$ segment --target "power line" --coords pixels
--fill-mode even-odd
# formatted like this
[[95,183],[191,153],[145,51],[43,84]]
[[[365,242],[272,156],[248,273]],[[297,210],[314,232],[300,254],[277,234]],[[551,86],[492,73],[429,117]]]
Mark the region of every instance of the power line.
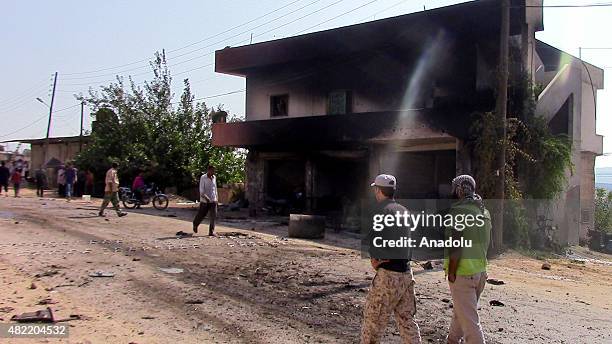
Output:
[[4,104],[4,105],[0,107],[0,112],[2,113],[6,113],[12,111],[21,107],[31,102],[36,95],[38,95],[46,89],[47,88],[38,88],[38,89],[30,92],[21,96],[19,100],[13,101],[12,103],[8,104]]
[[[177,49],[169,50],[169,52],[174,52],[179,51],[208,40],[219,36],[228,32],[230,32],[238,28],[249,24],[281,10],[301,1],[302,0],[295,0],[285,5],[246,22],[242,24],[232,27],[226,30],[216,34],[195,42],[186,45]],[[117,66],[105,68],[90,71],[67,73],[62,73],[65,75],[74,75],[95,73],[124,67],[135,64],[144,62],[148,62],[148,59],[144,59]]]
[[5,103],[9,103],[19,98],[22,98],[23,94],[24,94],[31,91],[36,88],[39,88],[44,85],[48,83],[48,79],[43,79],[45,80],[41,80],[35,84],[35,86],[30,87],[27,89],[19,93],[21,94],[4,100],[0,102],[0,103],[4,104]]
[[[253,36],[254,37],[258,37],[278,29],[296,22],[333,6],[346,0],[338,0],[319,9],[297,18],[291,21],[275,27],[271,29]],[[105,80],[82,83],[75,83],[63,84],[67,86],[92,86],[97,84],[116,81],[116,79],[109,79]],[[215,50],[206,53],[174,64],[168,65],[168,67],[172,67],[203,57],[214,54]],[[233,37],[239,36],[250,31],[249,30],[214,43],[197,49],[200,50],[222,43]],[[199,66],[193,69],[177,73],[177,74],[181,74],[208,66],[214,65],[214,63],[210,63],[210,64]],[[152,71],[146,71],[146,72],[129,75],[131,77],[149,74]],[[241,44],[250,40],[246,39],[234,43],[233,45]],[[322,0],[316,0],[302,7],[298,10],[315,3]],[[258,28],[268,24],[268,22],[250,29]],[[273,19],[271,22],[284,17],[280,17]],[[195,49],[191,52],[197,51]]]
[[[314,28],[336,19],[353,12],[371,4],[378,1],[379,0],[372,0],[353,9],[331,18],[305,29],[298,32],[295,35],[300,34]],[[402,2],[406,1],[407,0],[402,0]]]
[[[222,43],[232,38],[240,36],[253,30],[264,26],[279,19],[283,19],[286,15],[276,18],[245,31],[208,45],[188,52],[191,53],[202,50],[206,48],[212,47],[220,43]],[[255,36],[253,37],[257,37],[293,23],[333,6],[346,0],[338,0],[331,4],[307,14],[287,23],[277,26],[269,30]],[[70,86],[85,86],[116,81],[116,79],[107,79],[107,80],[87,82],[85,83],[75,83],[63,84]],[[183,61],[168,65],[168,67],[172,67],[204,57],[214,54],[215,50],[213,50],[202,55],[199,55]],[[321,1],[322,0],[315,0],[287,14],[291,14],[311,5]],[[146,72],[130,75],[133,76],[145,75],[151,73],[151,71],[146,71]],[[243,43],[249,40],[242,40],[233,44],[234,45]],[[138,67],[137,69],[141,69],[145,67]],[[199,69],[204,66],[199,66],[197,69]],[[110,76],[115,74],[106,74]],[[101,75],[95,77],[101,77]],[[189,70],[184,72],[191,71]],[[212,65],[212,63],[208,65]]]
[[[195,101],[214,98],[245,92],[247,90],[243,88],[243,89],[236,90],[218,94],[207,96],[202,97],[194,98]],[[315,27],[346,14],[354,12],[354,11],[372,3],[379,0],[373,0],[357,7],[344,12],[337,16],[327,20],[309,28]],[[288,79],[283,80],[280,82],[287,82],[287,81],[299,79],[312,74],[313,71],[305,73],[299,74],[297,76],[291,77]],[[268,86],[279,83],[279,81],[274,82],[266,84],[261,86]],[[176,104],[180,103],[180,101],[176,101],[169,104]],[[332,4],[327,6],[332,6]],[[212,63],[208,65],[213,65]],[[261,35],[266,34],[262,33]],[[344,0],[340,0],[339,2]],[[323,8],[319,10],[323,10]],[[208,79],[204,79],[203,81]]]
[[373,14],[369,15],[369,16],[362,19],[357,22],[362,22],[367,20],[371,17],[375,17],[375,16],[388,10],[396,7],[403,3],[407,2],[409,0],[401,0],[396,3],[382,10],[378,11]]
[[47,114],[46,114],[27,125],[11,132],[1,135],[0,138],[4,138],[8,136],[12,135],[28,128],[34,125],[44,119],[47,118]]
[[[308,7],[313,5],[323,0],[315,0],[305,5],[273,19],[265,22],[259,25],[219,41],[190,51],[167,59],[169,60],[188,55],[193,53],[199,51],[226,41],[252,31],[253,30],[264,26],[281,19],[286,17],[286,16],[297,12],[307,7]],[[63,79],[66,80],[73,80],[93,78],[101,77],[110,76],[114,75],[118,73],[122,73],[140,69],[147,68],[149,65],[145,65],[124,70],[113,73],[91,76],[68,78]],[[176,64],[181,64],[207,55],[201,55],[201,56],[185,60]],[[208,38],[199,42],[203,42],[209,39],[220,36],[222,33],[212,36]],[[185,47],[178,49],[172,51],[177,51],[185,48],[190,46],[185,46]],[[245,25],[239,25],[233,28],[237,28]],[[227,30],[223,32],[224,33],[232,31],[233,30]],[[268,13],[268,15],[273,13],[277,11],[277,10]],[[148,62],[148,59],[144,60]],[[142,60],[138,62],[143,62]]]
[[578,8],[599,7],[612,7],[612,3],[596,3],[594,4],[579,4],[557,5],[531,5],[515,6],[511,6],[511,8]]

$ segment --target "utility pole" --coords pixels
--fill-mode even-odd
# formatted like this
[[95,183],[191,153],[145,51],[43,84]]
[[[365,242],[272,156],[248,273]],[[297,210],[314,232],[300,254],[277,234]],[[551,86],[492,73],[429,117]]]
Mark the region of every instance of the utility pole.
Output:
[[56,87],[58,72],[55,72],[52,92],[51,101],[49,108],[48,126],[47,127],[44,152],[43,166],[45,165],[48,159],[49,139],[52,116]]
[[82,146],[83,132],[84,111],[84,101],[82,101],[81,104],[81,112],[80,125],[79,144],[79,154],[82,150]]
[[502,143],[497,155],[497,166],[495,188],[495,196],[497,204],[495,211],[496,215],[494,219],[492,238],[492,247],[495,254],[500,253],[502,249],[503,241],[505,185],[506,143],[506,124],[507,102],[507,89],[509,68],[508,66],[509,22],[509,10],[510,0],[501,0],[500,48],[498,78],[498,89],[496,103],[497,137]]

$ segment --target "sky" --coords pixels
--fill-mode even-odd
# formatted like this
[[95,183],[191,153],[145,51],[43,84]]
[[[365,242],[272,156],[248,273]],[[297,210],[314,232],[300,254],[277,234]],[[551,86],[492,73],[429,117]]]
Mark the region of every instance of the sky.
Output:
[[[246,88],[244,79],[214,72],[214,50],[246,44],[258,42],[343,26],[445,6],[466,1],[426,0],[241,0],[228,1],[206,0],[173,1],[153,0],[112,0],[89,2],[72,0],[44,1],[4,1],[0,15],[0,68],[2,79],[0,86],[0,140],[45,137],[49,107],[35,99],[40,97],[46,104],[50,104],[53,72],[59,72],[50,136],[78,135],[80,124],[80,107],[73,94],[86,94],[89,88],[97,89],[113,80],[115,75],[132,76],[137,83],[151,77],[148,62],[156,51],[165,49],[173,79],[175,94],[178,100],[184,77],[189,79],[196,97],[211,97],[204,100],[209,106],[221,104],[232,113],[244,115],[245,92],[217,96]],[[593,7],[589,8],[544,8],[544,31],[536,34],[537,38],[576,56],[580,47],[599,48],[612,48],[612,7]],[[605,89],[598,91],[597,116],[597,133],[604,136],[604,153],[612,153],[612,77],[605,77]],[[612,73],[612,49],[602,50],[582,50],[583,59]],[[577,0],[545,0],[545,5],[592,4],[599,1]],[[596,167],[612,166],[612,154],[596,158]],[[89,109],[85,108],[85,129],[90,127]]]

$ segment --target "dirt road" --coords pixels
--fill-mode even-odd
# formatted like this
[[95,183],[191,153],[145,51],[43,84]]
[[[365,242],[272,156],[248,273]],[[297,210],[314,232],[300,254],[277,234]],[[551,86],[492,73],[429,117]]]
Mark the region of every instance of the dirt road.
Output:
[[[83,319],[70,321],[70,337],[66,339],[20,339],[18,343],[335,343],[356,343],[359,334],[362,308],[373,272],[368,261],[360,259],[356,238],[332,232],[325,240],[307,241],[284,238],[285,226],[271,222],[222,219],[218,237],[197,236],[178,240],[173,234],[180,230],[190,232],[193,210],[172,204],[169,210],[161,212],[151,209],[133,210],[127,217],[118,218],[110,211],[105,219],[96,216],[97,203],[43,199],[27,196],[17,199],[0,197],[0,274],[2,281],[0,304],[0,321],[7,322],[13,314],[44,308],[38,302],[47,298],[59,319],[78,314]],[[506,282],[499,286],[488,285],[483,295],[480,312],[487,339],[492,343],[612,343],[612,268],[607,257],[583,263],[565,259],[553,260],[550,272],[539,269],[543,262],[511,253],[492,261],[489,276]],[[438,269],[425,271],[415,263],[418,301],[418,319],[425,342],[443,342],[451,315],[450,297],[443,273]],[[382,342],[399,344],[400,338],[392,321]],[[111,272],[115,277],[88,277],[95,271]],[[490,307],[489,300],[500,300],[506,306]]]

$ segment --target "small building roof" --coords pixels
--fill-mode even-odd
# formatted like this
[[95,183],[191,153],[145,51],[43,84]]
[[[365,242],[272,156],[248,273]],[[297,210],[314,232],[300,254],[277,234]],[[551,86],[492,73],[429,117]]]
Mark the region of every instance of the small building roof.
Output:
[[[53,137],[49,138],[49,144],[66,143],[79,142],[81,139],[83,142],[87,142],[91,139],[89,135],[82,136],[75,136]],[[32,144],[44,144],[47,138],[30,138],[28,139],[17,139],[4,141],[1,143],[18,142]]]

